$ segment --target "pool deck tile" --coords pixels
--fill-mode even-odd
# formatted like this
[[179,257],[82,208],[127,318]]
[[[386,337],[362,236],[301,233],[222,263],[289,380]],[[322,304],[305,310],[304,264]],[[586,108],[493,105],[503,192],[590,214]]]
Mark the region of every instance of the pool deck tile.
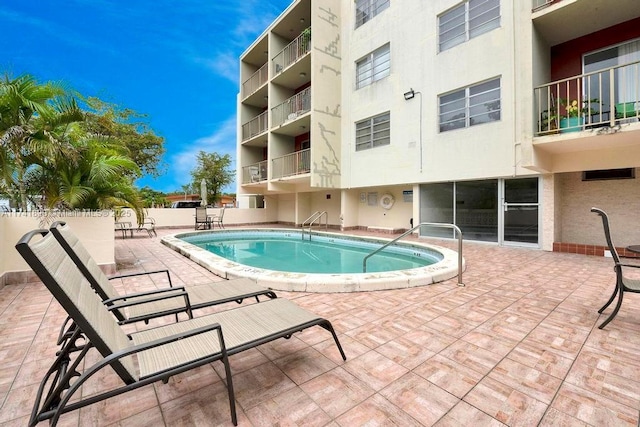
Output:
[[[343,362],[329,333],[318,327],[230,357],[240,426],[295,425],[345,427],[364,425],[442,426],[564,425],[571,426],[607,425],[638,426],[640,419],[640,313],[636,309],[638,295],[627,295],[618,316],[603,330],[596,328],[605,318],[596,312],[609,296],[614,282],[611,260],[607,258],[464,242],[465,269],[462,287],[455,278],[427,286],[354,293],[323,293],[276,291],[280,295],[332,321],[348,359]],[[0,292],[0,427],[26,425],[37,385],[58,350],[54,342],[65,313],[40,282],[5,286]],[[167,426],[184,425],[231,426],[222,365],[215,363],[172,377],[167,384],[157,383],[63,415],[59,426]],[[223,279],[152,238],[137,236],[131,239],[116,238],[116,258],[119,274],[169,268],[174,285],[192,286]],[[121,291],[149,290],[166,285],[166,275],[121,280],[114,284]],[[119,382],[113,373],[106,371],[82,388],[84,393],[92,393]],[[434,244],[456,250],[457,242],[434,240]],[[197,316],[234,306],[198,310]],[[321,290],[321,283],[311,283],[306,290]],[[161,237],[180,230],[157,230]],[[172,319],[155,319],[151,326],[166,323]],[[98,355],[89,353],[88,362],[96,360]],[[264,285],[274,278],[259,278]],[[127,325],[129,331],[139,326]]]

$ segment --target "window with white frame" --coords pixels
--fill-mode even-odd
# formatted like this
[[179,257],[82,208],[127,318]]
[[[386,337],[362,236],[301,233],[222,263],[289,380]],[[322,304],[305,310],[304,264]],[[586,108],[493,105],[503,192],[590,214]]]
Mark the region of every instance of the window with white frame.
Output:
[[367,55],[367,56],[356,62],[356,90],[371,84],[376,81],[388,76],[390,72],[390,44],[386,44]]
[[439,50],[444,51],[477,36],[487,32],[500,26],[500,0],[469,0],[439,16],[438,20],[439,34]]
[[390,144],[390,111],[361,121],[356,123],[356,151],[360,151],[376,147]]
[[385,9],[389,7],[390,0],[356,0],[356,20],[355,29],[367,22],[380,13]]
[[490,122],[501,120],[501,99],[500,78],[496,78],[443,95],[439,96],[439,120],[440,132],[443,132]]

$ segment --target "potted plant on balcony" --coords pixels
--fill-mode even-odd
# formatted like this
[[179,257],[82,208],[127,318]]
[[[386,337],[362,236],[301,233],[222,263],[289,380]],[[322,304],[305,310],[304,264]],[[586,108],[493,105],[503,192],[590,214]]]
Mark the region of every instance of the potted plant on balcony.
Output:
[[560,133],[576,132],[581,131],[584,125],[585,117],[592,115],[595,111],[589,106],[593,103],[598,103],[597,99],[584,100],[581,105],[575,100],[560,99],[560,104],[566,113],[560,117]]

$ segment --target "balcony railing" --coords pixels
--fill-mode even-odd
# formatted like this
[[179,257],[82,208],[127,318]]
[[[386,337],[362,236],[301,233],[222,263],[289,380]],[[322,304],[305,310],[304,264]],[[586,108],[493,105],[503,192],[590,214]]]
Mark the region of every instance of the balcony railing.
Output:
[[562,0],[533,0],[532,9],[534,11],[541,9],[549,4],[557,2]]
[[311,28],[309,27],[274,57],[272,61],[274,76],[280,73],[285,69],[296,61],[310,51],[311,45]]
[[278,126],[290,120],[294,120],[299,116],[309,111],[311,106],[311,95],[310,88],[306,88],[272,109],[272,127]]
[[242,97],[243,99],[247,97],[256,91],[267,82],[268,78],[268,63],[265,63],[261,68],[256,71],[253,75],[242,84]]
[[581,75],[543,85],[534,89],[534,105],[537,121],[535,135],[540,136],[559,132],[562,133],[607,126],[613,127],[620,124],[640,120],[640,61]]
[[292,176],[309,173],[310,171],[310,149],[304,149],[284,156],[272,159],[272,178],[280,178]]
[[249,139],[266,131],[268,127],[268,112],[266,111],[259,115],[248,122],[242,125],[242,141],[245,141]]
[[267,166],[268,162],[266,160],[259,162],[246,166],[242,167],[242,184],[256,183],[267,180]]

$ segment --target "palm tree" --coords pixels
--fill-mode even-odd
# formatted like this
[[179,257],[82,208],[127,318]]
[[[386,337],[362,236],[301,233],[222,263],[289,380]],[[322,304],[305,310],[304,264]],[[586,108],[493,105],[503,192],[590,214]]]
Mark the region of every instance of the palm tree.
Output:
[[83,115],[74,98],[68,96],[62,85],[51,83],[40,84],[31,76],[26,74],[13,79],[6,75],[0,82],[0,176],[3,190],[15,198],[19,197],[21,208],[26,210],[28,197],[26,177],[28,170],[40,159],[52,158],[57,153],[61,152],[68,156],[74,156],[74,152],[67,140],[68,125],[83,120]]

